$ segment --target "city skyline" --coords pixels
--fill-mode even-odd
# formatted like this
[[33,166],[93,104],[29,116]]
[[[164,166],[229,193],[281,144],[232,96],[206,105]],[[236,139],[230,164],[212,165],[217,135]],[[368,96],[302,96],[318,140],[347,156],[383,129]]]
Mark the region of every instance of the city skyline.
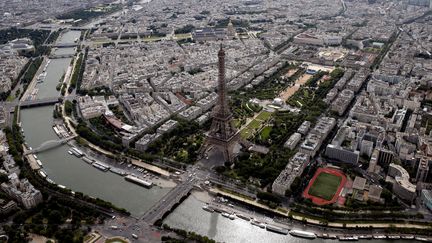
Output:
[[265,242],[353,241],[378,243],[388,240],[399,242],[432,241],[432,115],[431,0],[373,0],[306,0],[301,2],[288,0],[230,1],[216,0],[47,1],[33,0],[0,2],[0,127],[0,242]]

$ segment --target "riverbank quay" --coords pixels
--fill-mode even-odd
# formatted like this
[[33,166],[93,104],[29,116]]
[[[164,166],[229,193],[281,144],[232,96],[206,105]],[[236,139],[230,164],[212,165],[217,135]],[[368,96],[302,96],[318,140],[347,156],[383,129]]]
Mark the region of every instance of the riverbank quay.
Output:
[[289,216],[289,210],[273,209],[269,207],[268,206],[257,202],[257,201],[243,197],[221,190],[217,188],[211,188],[210,190],[209,188],[209,193],[214,195],[218,195],[232,199],[245,204],[251,206],[270,212],[271,212],[278,216],[287,217]]
[[27,100],[32,97],[31,96],[34,91],[36,84],[37,84],[38,76],[42,74],[45,71],[43,71],[47,64],[49,59],[45,56],[43,56],[43,58],[42,62],[32,79],[27,88],[24,92],[20,100],[23,101]]
[[[257,231],[264,230],[269,231],[268,234],[275,233],[275,235],[286,235],[288,231],[294,230],[298,230],[314,234],[316,238],[329,239],[344,241],[349,239],[364,240],[416,240],[426,242],[432,240],[431,236],[426,233],[408,233],[399,228],[392,227],[388,228],[353,227],[349,228],[337,227],[332,227],[321,225],[316,225],[305,222],[301,220],[297,220],[290,218],[286,218],[278,217],[262,211],[246,207],[242,204],[238,203],[233,200],[222,197],[218,197],[214,198],[210,193],[194,191],[190,196],[202,203],[202,210],[212,214],[211,218],[215,218],[220,213],[218,217],[224,220],[247,222],[255,226]],[[406,227],[408,224],[404,224]]]
[[144,162],[140,160],[134,159],[132,159],[131,162],[132,165],[145,169],[161,176],[162,178],[167,179],[170,177],[170,172],[161,168]]
[[312,216],[304,214],[299,214],[287,208],[283,208],[282,210],[286,210],[286,214],[280,210],[270,208],[253,200],[221,190],[217,188],[209,188],[209,194],[224,197],[240,203],[244,206],[250,207],[263,212],[269,217],[278,218],[277,222],[283,223],[285,227],[290,227],[290,225],[299,223],[306,228],[316,228],[329,231],[336,230],[350,230],[354,231],[359,230],[364,230],[369,233],[378,230],[384,232],[391,232],[397,234],[399,229],[415,234],[417,232],[432,232],[432,225],[427,223],[410,221],[404,222],[391,221],[375,222],[355,220],[349,221],[331,222],[324,219],[318,219]]

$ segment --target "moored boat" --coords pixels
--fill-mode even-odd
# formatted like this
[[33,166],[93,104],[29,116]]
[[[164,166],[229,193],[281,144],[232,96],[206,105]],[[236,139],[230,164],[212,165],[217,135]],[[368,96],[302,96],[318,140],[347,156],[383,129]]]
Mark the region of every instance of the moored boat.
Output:
[[146,181],[132,175],[127,175],[125,178],[125,180],[129,181],[142,186],[149,188],[152,186],[152,182]]
[[89,158],[85,156],[81,158],[84,159],[82,160],[89,164],[93,164],[94,161]]
[[338,237],[340,241],[356,241],[360,238],[357,236],[340,236]]
[[45,172],[42,170],[40,170],[39,173],[41,177],[46,178],[47,176],[46,172]]
[[119,169],[111,167],[109,170],[114,173],[119,175],[123,176],[127,175],[125,174],[127,173]]
[[244,220],[249,221],[250,221],[250,218],[241,214],[236,214],[237,217]]
[[374,234],[373,239],[385,239],[388,237],[384,235],[375,235]]
[[316,234],[312,232],[305,231],[299,230],[293,230],[289,231],[289,234],[297,237],[298,237],[310,239],[314,239],[316,238]]
[[415,239],[415,240],[425,242],[432,242],[432,239],[430,238],[428,238],[416,236]]
[[255,219],[253,219],[249,222],[251,222],[251,224],[257,226],[261,228],[265,228],[265,224]]
[[74,147],[72,147],[70,151],[76,156],[79,157],[81,157],[85,155],[78,149]]
[[99,162],[94,162],[92,165],[96,168],[100,170],[105,172],[109,170],[110,167],[106,165]]
[[41,161],[38,159],[37,158],[36,162],[41,168],[43,166]]
[[322,235],[323,240],[324,239],[336,239],[338,238],[334,235],[332,235],[324,233]]
[[413,240],[415,237],[412,235],[402,235],[401,237],[402,239]]
[[215,212],[215,210],[209,206],[208,205],[204,205],[202,208],[202,209],[211,213]]
[[397,240],[402,238],[398,235],[390,235],[389,234],[388,239]]
[[268,224],[267,223],[266,228],[269,232],[270,231],[286,235],[288,234],[288,229],[283,228],[276,226]]

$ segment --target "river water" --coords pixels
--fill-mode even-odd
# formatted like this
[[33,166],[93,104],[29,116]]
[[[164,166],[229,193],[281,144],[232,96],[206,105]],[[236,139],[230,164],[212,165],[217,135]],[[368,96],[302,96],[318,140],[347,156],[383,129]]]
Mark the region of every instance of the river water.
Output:
[[[125,208],[135,216],[141,215],[165,194],[169,189],[160,188],[155,186],[150,190],[125,181],[122,177],[112,173],[100,171],[78,158],[67,153],[69,146],[65,145],[37,154],[38,158],[42,161],[44,169],[52,180],[77,192],[82,192],[93,197],[97,197],[111,202],[117,206]],[[215,213],[211,214],[201,209],[203,203],[192,196],[187,199],[168,216],[164,222],[170,226],[196,232],[222,242],[244,243],[249,242],[287,242],[298,243],[309,242],[309,240],[296,238],[289,235],[281,235],[258,228],[243,220],[237,219],[233,221]],[[36,147],[47,140],[58,139],[52,128],[53,122],[53,106],[45,106],[26,109],[21,110],[21,121],[26,141],[30,147]],[[47,76],[44,82],[35,87],[39,89],[37,98],[53,97],[59,95],[55,88],[61,77],[65,72],[72,59],[65,58],[63,59],[52,59],[47,68]],[[59,38],[58,43],[71,43],[81,35],[79,31],[70,31]],[[55,49],[56,54],[74,53],[74,48]],[[325,240],[317,239],[312,242],[332,242]],[[381,243],[389,241],[381,241],[364,241],[366,242]]]
[[[136,216],[142,215],[148,209],[166,193],[170,190],[155,186],[149,190],[126,181],[121,176],[108,172],[103,172],[93,167],[77,157],[69,155],[67,151],[70,147],[66,145],[37,154],[43,164],[43,168],[51,179],[58,184],[63,185],[70,189],[78,192],[82,192],[93,197],[97,197],[111,202],[117,206],[125,208]],[[53,106],[46,106],[26,109],[21,110],[21,121],[26,141],[30,147],[37,147],[44,142],[49,140],[58,139],[52,128],[53,122]],[[44,82],[36,85],[38,91],[37,98],[56,97],[58,94],[56,87],[61,77],[65,72],[72,59],[70,58],[64,58],[62,59],[52,59],[47,68],[47,76]],[[70,31],[59,38],[59,43],[71,43],[80,36],[80,31]],[[74,53],[74,48],[62,48],[56,50],[56,54],[60,49],[64,53]]]
[[[202,210],[203,203],[193,196],[190,196],[169,215],[163,222],[169,225],[169,226],[195,232],[202,235],[205,235],[219,242],[240,243],[296,243],[319,242],[324,242],[328,243],[333,242],[339,242],[334,240],[328,240],[320,239],[310,240],[294,237],[290,235],[284,235],[270,232],[253,225],[246,221],[238,218],[231,220],[222,216],[218,213],[212,213]],[[392,241],[388,240],[359,240],[360,243],[374,243],[395,242],[395,243],[410,242],[405,240]]]

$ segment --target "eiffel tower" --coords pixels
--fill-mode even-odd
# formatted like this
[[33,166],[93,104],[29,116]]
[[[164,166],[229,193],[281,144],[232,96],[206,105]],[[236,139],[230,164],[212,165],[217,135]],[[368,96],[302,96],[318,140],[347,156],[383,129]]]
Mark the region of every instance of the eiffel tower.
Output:
[[218,67],[219,71],[218,84],[218,102],[212,113],[212,124],[210,130],[207,134],[201,152],[202,154],[212,147],[216,148],[223,153],[225,162],[232,164],[234,160],[234,146],[240,141],[240,135],[237,129],[232,125],[232,114],[229,107],[226,95],[225,70],[225,52],[221,44],[218,54]]

